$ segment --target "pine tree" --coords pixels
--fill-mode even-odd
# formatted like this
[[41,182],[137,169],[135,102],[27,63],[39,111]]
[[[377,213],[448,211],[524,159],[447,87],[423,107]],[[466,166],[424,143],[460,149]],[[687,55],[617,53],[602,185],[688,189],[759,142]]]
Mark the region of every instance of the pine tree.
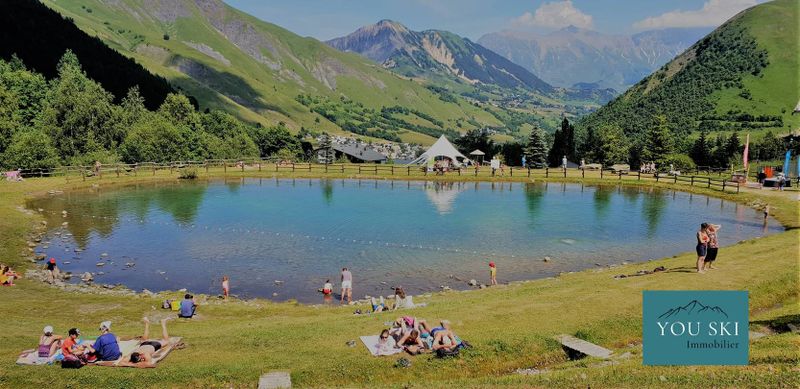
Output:
[[560,166],[564,156],[566,156],[568,160],[574,161],[576,152],[575,147],[575,127],[569,122],[567,118],[563,118],[561,125],[561,128],[556,130],[554,134],[554,139],[553,144],[548,154],[548,162],[550,166]]
[[528,143],[525,148],[526,162],[527,167],[532,168],[538,168],[544,166],[547,161],[547,157],[548,149],[544,132],[539,127],[534,125],[530,135]]
[[327,133],[323,133],[320,138],[319,144],[319,148],[321,157],[321,162],[325,164],[330,164],[334,163],[335,159],[335,153],[332,146],[332,142],[329,135]]
[[585,162],[588,163],[596,162],[598,158],[598,153],[599,141],[596,132],[593,127],[588,127],[584,136],[578,148],[578,153]]
[[710,142],[707,136],[708,135],[707,130],[703,129],[700,134],[698,138],[694,143],[690,152],[690,156],[698,166],[708,166],[712,163],[711,146]]
[[660,115],[656,117],[656,125],[650,127],[645,140],[642,156],[645,162],[654,162],[659,165],[664,161],[664,157],[673,152],[672,134],[668,126],[666,116]]

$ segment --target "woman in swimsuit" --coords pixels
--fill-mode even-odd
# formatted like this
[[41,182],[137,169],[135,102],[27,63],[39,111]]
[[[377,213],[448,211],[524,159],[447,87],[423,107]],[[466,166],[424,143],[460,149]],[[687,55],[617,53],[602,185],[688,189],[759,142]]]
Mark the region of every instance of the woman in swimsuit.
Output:
[[166,318],[160,321],[162,329],[162,340],[153,340],[149,339],[149,327],[150,323],[149,319],[145,317],[143,320],[145,324],[145,328],[143,336],[143,341],[132,353],[130,357],[130,362],[133,367],[155,367],[155,363],[153,361],[153,355],[162,348],[169,345],[170,339],[167,330],[166,323],[168,319]]
[[42,358],[49,358],[53,356],[61,346],[62,337],[58,335],[54,335],[53,332],[54,332],[53,327],[48,325],[49,326],[44,327],[43,334],[40,338],[38,349],[38,356]]
[[708,228],[708,223],[702,223],[700,229],[696,234],[697,243],[696,246],[696,252],[698,256],[697,263],[697,273],[704,273],[704,263],[707,252],[708,244],[710,240],[707,232]]
[[718,235],[721,225],[709,224],[707,230],[707,235],[709,239],[707,251],[707,254],[704,260],[704,270],[712,269],[716,269],[713,265],[713,263],[716,259],[719,250]]

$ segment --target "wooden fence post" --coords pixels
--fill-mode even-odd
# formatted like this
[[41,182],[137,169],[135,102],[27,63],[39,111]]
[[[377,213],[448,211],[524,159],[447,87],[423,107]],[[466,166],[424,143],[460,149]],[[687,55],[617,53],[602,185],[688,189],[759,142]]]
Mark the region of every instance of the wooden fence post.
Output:
[[641,178],[641,171],[637,171],[637,180],[639,180],[640,182]]
[[531,173],[531,171],[530,167],[527,167],[527,177],[530,177]]
[[726,182],[727,181],[723,180],[722,185],[722,191],[725,192]]
[[564,178],[567,178],[567,169],[565,166],[563,173],[564,174]]
[[736,182],[737,186],[735,187],[737,188],[737,192],[736,192],[738,195],[740,188],[740,184],[737,180],[737,184]]
[[654,175],[657,183],[658,183],[659,179],[659,174],[656,172]]
[[693,186],[694,182],[694,180],[695,176],[691,176],[690,178],[691,178],[690,186]]
[[674,177],[674,182],[672,183],[676,184],[677,182],[677,177],[678,177],[676,173],[673,177]]
[[711,179],[712,178],[708,177],[708,184],[707,188],[710,188],[711,184]]
[[585,178],[585,168],[582,168],[581,171],[582,178]]
[[601,165],[600,176],[602,180],[603,177],[603,169]]
[[120,169],[118,164],[117,163],[116,170],[116,174],[119,179],[120,176]]
[[545,168],[546,178],[549,178],[549,167],[547,167]]

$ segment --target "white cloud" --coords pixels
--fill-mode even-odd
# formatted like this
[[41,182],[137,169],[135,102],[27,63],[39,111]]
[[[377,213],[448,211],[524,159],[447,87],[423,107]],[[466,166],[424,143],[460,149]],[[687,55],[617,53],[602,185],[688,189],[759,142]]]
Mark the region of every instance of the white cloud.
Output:
[[637,29],[652,29],[674,27],[715,27],[720,25],[733,16],[744,9],[757,4],[759,0],[709,0],[704,3],[702,9],[685,11],[681,10],[675,10],[656,16],[646,18],[633,24],[633,27]]
[[565,0],[546,3],[540,6],[534,13],[526,12],[522,15],[512,20],[512,27],[517,28],[562,28],[571,25],[582,28],[591,28],[593,23],[592,16],[584,13],[575,7],[571,0]]

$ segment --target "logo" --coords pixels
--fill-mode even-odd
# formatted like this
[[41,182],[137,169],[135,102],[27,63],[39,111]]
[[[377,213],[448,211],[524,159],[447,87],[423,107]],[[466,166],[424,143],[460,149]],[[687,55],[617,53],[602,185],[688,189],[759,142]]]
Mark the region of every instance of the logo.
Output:
[[645,365],[747,365],[749,356],[749,332],[748,295],[746,291],[643,291],[643,360]]

